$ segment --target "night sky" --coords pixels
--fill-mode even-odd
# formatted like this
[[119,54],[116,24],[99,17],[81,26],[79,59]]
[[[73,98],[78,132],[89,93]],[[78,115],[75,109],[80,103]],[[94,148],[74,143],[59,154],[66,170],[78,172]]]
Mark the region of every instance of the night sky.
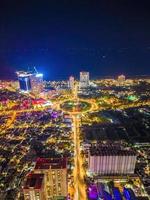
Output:
[[127,76],[134,75],[150,75],[150,0],[144,0],[140,1],[134,0],[79,0],[50,0],[46,1],[42,0],[17,0],[0,0],[0,79],[14,78],[16,70],[28,69],[28,67],[36,66],[38,70],[44,74],[45,79],[55,80],[63,79],[67,79],[69,75],[74,75],[77,77],[80,70],[88,70],[93,78],[104,76],[116,76],[123,73]]

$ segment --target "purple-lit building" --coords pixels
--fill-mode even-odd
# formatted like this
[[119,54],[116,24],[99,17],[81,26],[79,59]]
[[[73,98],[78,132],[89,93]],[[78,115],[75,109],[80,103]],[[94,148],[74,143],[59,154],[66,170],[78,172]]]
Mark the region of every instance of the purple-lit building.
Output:
[[95,185],[90,185],[88,189],[88,196],[90,200],[97,200],[98,196],[97,186]]

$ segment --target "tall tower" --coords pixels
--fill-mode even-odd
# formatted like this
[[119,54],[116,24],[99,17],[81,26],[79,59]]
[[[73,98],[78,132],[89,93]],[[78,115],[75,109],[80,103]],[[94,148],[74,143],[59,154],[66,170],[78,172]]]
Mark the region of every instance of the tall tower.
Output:
[[71,90],[73,90],[75,86],[75,80],[73,76],[70,76],[69,79],[68,85]]
[[89,72],[80,72],[80,81],[79,85],[80,89],[85,88],[87,88],[89,85]]
[[31,82],[30,77],[31,79],[32,74],[27,72],[20,71],[18,72],[17,73],[19,84],[20,90],[23,92],[30,92],[31,90]]
[[43,74],[37,73],[34,74],[33,73],[30,79],[31,80],[31,84],[32,92],[35,94],[40,94],[43,90]]
[[20,91],[25,92],[33,92],[35,94],[40,94],[43,90],[43,74],[39,73],[36,71],[32,73],[33,72],[28,72],[21,71],[17,72],[17,73],[20,89]]

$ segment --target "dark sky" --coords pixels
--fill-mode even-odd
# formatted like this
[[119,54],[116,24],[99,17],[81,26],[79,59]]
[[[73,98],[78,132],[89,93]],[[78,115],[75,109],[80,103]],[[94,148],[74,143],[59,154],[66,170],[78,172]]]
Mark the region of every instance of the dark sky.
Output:
[[50,0],[46,1],[42,0],[0,0],[0,78],[12,78],[16,70],[26,69],[30,66],[36,66],[39,71],[44,73],[45,79],[65,79],[70,75],[78,76],[79,71],[88,69],[93,77],[100,76],[116,76],[122,73],[126,75],[150,75],[150,1],[143,0],[139,1],[135,0],[79,0]]

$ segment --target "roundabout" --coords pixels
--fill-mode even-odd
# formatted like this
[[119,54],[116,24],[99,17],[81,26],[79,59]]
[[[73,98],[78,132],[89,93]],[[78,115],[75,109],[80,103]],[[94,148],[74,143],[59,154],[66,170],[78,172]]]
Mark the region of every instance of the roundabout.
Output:
[[60,105],[61,109],[62,109],[67,112],[76,112],[74,113],[86,112],[91,109],[91,103],[90,103],[86,101],[81,100],[77,101],[73,100],[69,100],[64,102]]

